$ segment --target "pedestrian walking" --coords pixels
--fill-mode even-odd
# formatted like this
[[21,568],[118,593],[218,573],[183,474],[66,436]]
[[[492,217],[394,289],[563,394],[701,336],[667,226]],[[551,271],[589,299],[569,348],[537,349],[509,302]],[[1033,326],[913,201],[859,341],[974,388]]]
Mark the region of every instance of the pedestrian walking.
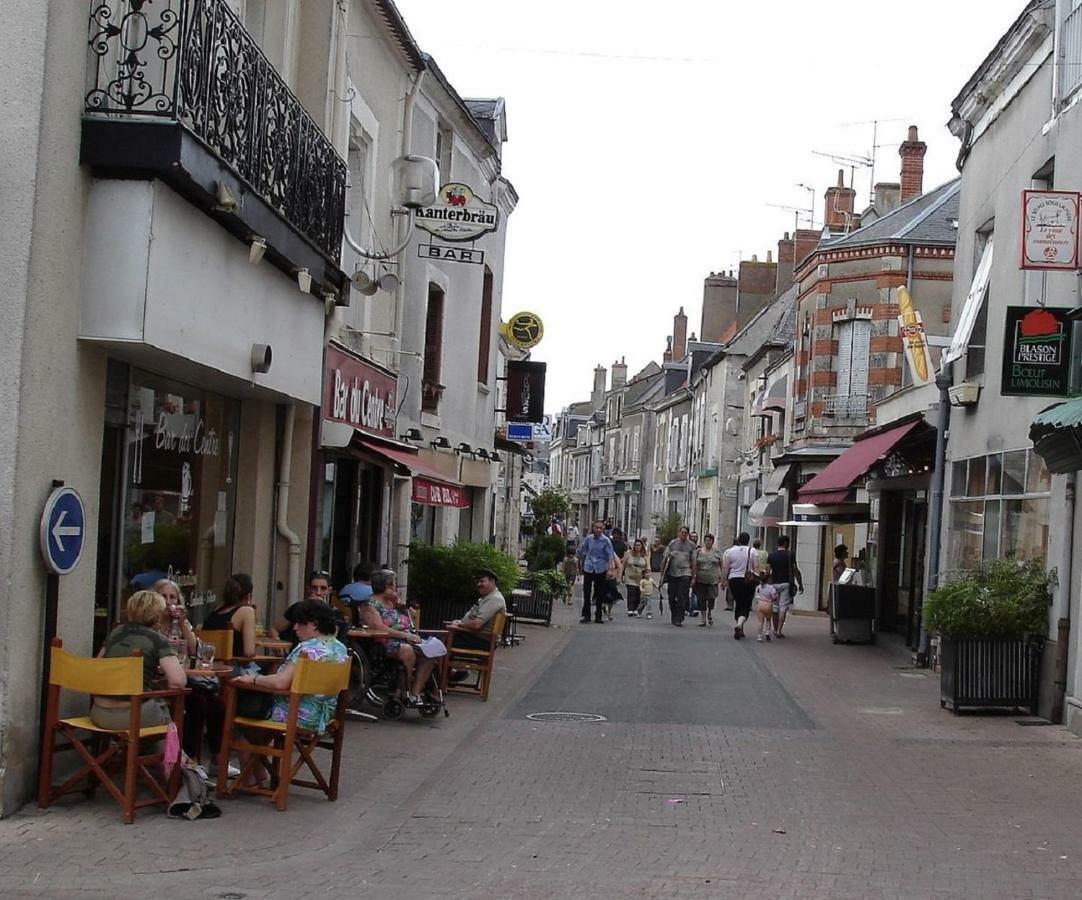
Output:
[[704,627],[714,624],[713,614],[719,589],[723,557],[723,553],[716,545],[714,535],[709,533],[705,535],[703,546],[696,548],[692,558],[693,589],[701,608],[702,617],[699,626]]
[[607,577],[614,560],[615,555],[611,541],[604,533],[604,523],[599,519],[593,523],[592,533],[581,541],[577,553],[583,580],[583,602],[581,624],[590,623],[591,599],[593,599],[595,610],[594,623],[603,623],[603,609],[606,599]]
[[566,537],[569,543],[576,549],[580,536],[580,531],[576,520],[572,520],[567,529],[566,533]]
[[755,611],[758,618],[758,635],[756,639],[759,642],[769,642],[771,638],[772,622],[778,596],[777,590],[771,583],[771,574],[768,570],[762,573],[762,580],[755,589],[754,600]]
[[621,561],[621,581],[624,585],[627,592],[627,613],[629,617],[645,616],[648,611],[649,597],[643,596],[641,588],[642,580],[650,578],[650,560],[643,539],[636,539],[631,548],[624,555]]
[[659,537],[655,536],[650,552],[650,569],[652,581],[653,579],[653,573],[658,573],[655,582],[658,592],[658,599],[659,613],[664,614],[664,604],[661,592],[661,588],[664,584],[664,578],[662,570],[664,562],[665,549],[664,545]]
[[567,582],[567,592],[563,602],[566,605],[570,605],[573,601],[573,590],[579,574],[579,565],[574,546],[570,541],[568,541],[566,555],[562,563],[561,568]]
[[734,610],[734,639],[738,640],[744,637],[744,625],[749,617],[755,588],[759,581],[754,551],[750,544],[750,536],[745,532],[740,532],[733,546],[726,550],[723,556],[721,584],[726,585],[732,594]]
[[804,588],[802,575],[790,548],[790,538],[783,534],[777,539],[777,548],[768,555],[768,566],[771,573],[771,581],[777,592],[776,611],[773,616],[773,631],[776,638],[784,638],[784,626],[796,592],[803,593]]
[[[687,611],[688,616],[694,618],[699,616],[700,605],[700,599],[695,590],[694,575],[689,587],[689,593]],[[689,541],[698,550],[700,542],[698,533],[692,530],[689,534]]]
[[662,567],[663,571],[663,579],[668,581],[669,591],[670,621],[675,626],[682,626],[687,609],[692,571],[691,560],[695,547],[689,539],[689,529],[681,526],[678,537],[669,543],[666,549]]

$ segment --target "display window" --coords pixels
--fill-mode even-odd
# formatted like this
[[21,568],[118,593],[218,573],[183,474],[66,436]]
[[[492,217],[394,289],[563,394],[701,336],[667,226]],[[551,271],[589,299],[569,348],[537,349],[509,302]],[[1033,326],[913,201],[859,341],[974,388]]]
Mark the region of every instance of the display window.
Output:
[[238,401],[142,371],[132,370],[128,401],[126,459],[118,601],[167,577],[177,582],[185,593],[193,622],[198,625],[217,601],[217,596],[232,570],[240,405]]

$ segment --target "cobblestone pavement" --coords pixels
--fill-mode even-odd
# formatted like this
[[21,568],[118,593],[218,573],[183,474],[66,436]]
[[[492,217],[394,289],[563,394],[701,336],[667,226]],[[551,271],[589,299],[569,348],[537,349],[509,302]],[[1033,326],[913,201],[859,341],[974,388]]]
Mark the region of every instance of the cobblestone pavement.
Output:
[[[1058,727],[1021,727],[1018,717],[954,716],[938,707],[938,678],[908,668],[908,653],[888,640],[875,647],[831,645],[824,618],[795,617],[783,642],[735,642],[723,616],[713,629],[626,618],[600,626],[575,624],[577,607],[560,607],[554,628],[525,627],[526,643],[500,652],[492,699],[453,696],[451,719],[349,725],[342,794],[334,805],[295,789],[285,814],[256,798],[226,801],[222,819],[186,824],[148,811],[126,828],[106,800],[74,799],[42,812],[31,806],[0,824],[0,897],[190,897],[565,898],[1078,898],[1082,844],[1077,819],[1082,743]],[[525,713],[555,710],[599,713],[609,720],[586,724],[533,722]]]

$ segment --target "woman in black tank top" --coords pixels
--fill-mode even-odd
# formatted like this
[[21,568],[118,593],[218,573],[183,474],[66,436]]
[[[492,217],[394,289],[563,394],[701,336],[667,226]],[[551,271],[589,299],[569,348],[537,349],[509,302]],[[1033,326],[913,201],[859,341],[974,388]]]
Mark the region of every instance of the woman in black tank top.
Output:
[[233,656],[251,657],[255,655],[255,613],[251,605],[253,589],[252,577],[242,573],[237,573],[230,576],[223,590],[223,602],[205,618],[202,628],[206,630],[233,630]]

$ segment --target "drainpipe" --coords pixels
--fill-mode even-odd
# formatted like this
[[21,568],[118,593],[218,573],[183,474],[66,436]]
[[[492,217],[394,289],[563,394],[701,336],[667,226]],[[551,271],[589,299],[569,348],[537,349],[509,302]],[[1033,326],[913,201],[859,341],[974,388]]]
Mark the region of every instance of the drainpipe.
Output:
[[1062,724],[1067,682],[1069,647],[1071,598],[1075,509],[1076,495],[1076,472],[1071,472],[1066,475],[1064,520],[1062,529],[1063,541],[1060,559],[1058,585],[1058,614],[1053,698],[1050,719],[1053,724]]
[[291,470],[293,437],[296,414],[296,408],[292,403],[285,407],[278,486],[277,513],[277,532],[288,543],[287,594],[287,605],[301,600],[301,539],[288,525],[288,504]]
[[[939,405],[936,436],[935,461],[934,465],[929,508],[927,572],[926,577],[925,596],[939,585],[940,556],[946,452],[951,412],[949,390],[953,383],[951,363],[945,363],[937,374],[935,382],[939,390]],[[922,612],[919,641],[915,664],[920,667],[927,667],[929,654],[929,637],[927,627],[926,604],[922,604]]]

